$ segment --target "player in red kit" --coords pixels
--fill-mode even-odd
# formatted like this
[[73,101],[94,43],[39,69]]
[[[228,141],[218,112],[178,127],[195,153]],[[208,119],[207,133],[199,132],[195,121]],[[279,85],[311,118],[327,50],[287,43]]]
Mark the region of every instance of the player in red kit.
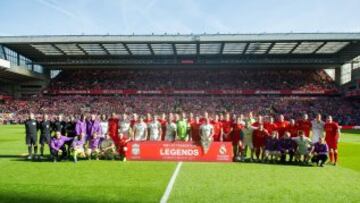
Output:
[[256,122],[253,123],[252,126],[257,128],[258,127],[261,125],[264,125],[263,116],[259,115]]
[[190,137],[192,141],[196,143],[200,143],[200,126],[203,124],[201,124],[199,116],[196,116],[194,121],[191,123],[190,128]]
[[304,114],[302,120],[298,120],[297,122],[298,130],[302,131],[304,132],[306,137],[310,137],[310,131],[312,127],[311,121],[309,120],[308,115],[309,114]]
[[161,126],[162,131],[161,132],[161,140],[163,141],[165,139],[166,127],[167,124],[166,115],[164,112],[158,120]]
[[289,124],[289,122],[285,120],[284,115],[281,114],[279,117],[279,120],[275,123],[277,127],[277,130],[279,134],[279,138],[282,138],[283,137],[287,127]]
[[329,152],[330,162],[334,165],[336,165],[338,158],[338,152],[337,147],[340,134],[340,128],[337,122],[334,122],[332,116],[328,116],[327,121],[325,124],[324,128],[325,132],[325,139],[327,144],[329,148]]
[[202,123],[202,124],[206,122],[206,119],[210,118],[209,117],[209,113],[205,111],[203,116],[204,117],[200,118],[200,123]]
[[117,115],[115,114],[117,113],[112,113],[111,117],[108,121],[108,130],[109,135],[114,142],[115,144],[119,143],[118,129],[119,129],[119,119]]
[[152,116],[149,112],[148,114],[147,112],[146,119],[144,119],[144,121],[147,125],[152,122]]
[[255,150],[255,154],[258,162],[264,159],[265,157],[265,141],[269,134],[262,124],[260,124],[258,128],[253,131],[253,145]]
[[274,121],[274,119],[275,118],[271,117],[269,118],[269,122],[265,122],[264,124],[264,128],[270,133],[268,134],[272,134],[272,132],[277,130],[277,126]]
[[232,138],[233,150],[234,155],[234,159],[235,161],[237,157],[238,158],[240,159],[240,152],[242,152],[243,146],[242,142],[243,138],[242,129],[243,129],[245,125],[241,117],[238,117],[236,121],[237,122],[233,124]]
[[233,128],[233,123],[230,117],[230,115],[228,112],[225,117],[225,119],[222,124],[223,128],[223,139],[221,140],[226,141],[232,141],[231,132],[232,134]]
[[222,123],[219,119],[219,116],[217,115],[215,115],[215,119],[212,122],[213,127],[214,131],[213,141],[216,142],[222,141],[223,127]]
[[298,136],[298,125],[296,125],[296,123],[294,119],[291,119],[289,125],[287,126],[285,131],[288,131],[293,139],[293,137],[296,137]]

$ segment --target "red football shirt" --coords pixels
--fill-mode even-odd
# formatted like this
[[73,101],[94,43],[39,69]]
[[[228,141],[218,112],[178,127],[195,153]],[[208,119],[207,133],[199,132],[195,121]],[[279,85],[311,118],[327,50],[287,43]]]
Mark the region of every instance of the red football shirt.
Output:
[[223,125],[222,126],[222,122],[219,121],[215,122],[217,121],[213,121],[212,123],[214,130],[214,141],[220,141],[221,134],[221,130]]
[[275,123],[265,122],[264,124],[264,128],[271,134],[273,131],[277,130],[277,125]]
[[201,123],[199,122],[200,123],[193,122],[191,125],[191,135],[192,141],[196,142],[200,142],[200,129]]
[[241,130],[242,130],[244,126],[241,124],[235,124],[233,125],[232,138],[233,144],[237,144],[240,140],[240,136]]
[[310,135],[310,131],[312,127],[311,121],[307,120],[300,120],[297,122],[298,130],[304,131],[306,137],[309,137]]
[[338,136],[339,136],[338,132],[339,128],[338,124],[336,122],[328,123],[329,122],[325,123],[324,128],[326,136],[326,140],[337,140]]
[[286,131],[290,132],[292,138],[293,137],[297,137],[298,135],[298,127],[297,125],[293,125],[289,124],[286,128],[285,132]]
[[233,124],[231,120],[229,121],[225,121],[227,120],[223,121],[222,126],[223,126],[223,130],[224,134],[228,134],[230,135],[225,136],[223,141],[229,141],[233,140],[231,138],[230,132],[232,128]]
[[283,137],[287,127],[289,124],[289,122],[288,121],[284,121],[280,122],[282,121],[278,121],[274,124],[276,124],[279,135],[279,138]]

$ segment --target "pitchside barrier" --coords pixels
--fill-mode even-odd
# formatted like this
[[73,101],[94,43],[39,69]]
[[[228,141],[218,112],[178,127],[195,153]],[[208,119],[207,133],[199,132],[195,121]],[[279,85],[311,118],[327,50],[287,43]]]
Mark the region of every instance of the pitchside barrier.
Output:
[[233,157],[232,142],[213,142],[210,147],[207,153],[205,153],[202,147],[198,144],[190,142],[178,142],[156,141],[145,141],[141,142],[135,141],[127,144],[128,149],[126,154],[127,160],[136,160],[169,161],[193,161],[216,162],[231,162]]

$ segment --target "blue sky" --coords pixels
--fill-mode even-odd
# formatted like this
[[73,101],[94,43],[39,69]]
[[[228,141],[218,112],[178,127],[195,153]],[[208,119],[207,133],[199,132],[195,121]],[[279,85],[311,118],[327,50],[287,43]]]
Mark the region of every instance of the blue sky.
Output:
[[88,0],[0,0],[0,35],[35,35],[88,34],[165,34],[175,34],[228,33],[315,32],[360,32],[360,0],[89,0]]

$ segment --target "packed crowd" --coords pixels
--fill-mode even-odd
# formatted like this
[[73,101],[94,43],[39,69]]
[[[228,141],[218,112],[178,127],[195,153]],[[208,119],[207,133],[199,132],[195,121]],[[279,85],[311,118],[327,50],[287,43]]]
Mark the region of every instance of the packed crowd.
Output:
[[332,114],[335,120],[342,125],[360,125],[360,107],[359,103],[346,100],[340,97],[320,97],[280,96],[41,96],[35,98],[24,100],[13,100],[0,104],[0,121],[16,123],[23,123],[28,112],[33,112],[36,114],[41,114],[46,113],[50,115],[56,115],[60,113],[67,115],[90,112],[110,114],[112,112],[141,113],[139,114],[164,112],[165,113],[186,111],[198,114],[205,111],[215,113],[223,113],[228,112],[234,114],[246,113],[253,111],[257,114],[270,116],[277,114],[283,114],[287,118],[297,118],[301,117],[302,112],[309,112],[310,116],[315,116],[316,112],[325,115]]
[[95,89],[127,89],[150,90],[187,89],[249,89],[272,90],[290,89],[291,90],[314,90],[335,89],[337,88],[332,79],[322,70],[264,70],[224,69],[161,69],[161,71],[156,69],[136,70],[109,70],[105,71],[97,69],[92,70],[64,70],[51,82],[50,89],[72,90]]
[[[148,113],[144,116],[135,113],[130,116],[125,113],[120,116],[113,112],[109,118],[103,113],[100,117],[96,114],[86,115],[82,114],[78,119],[72,116],[64,118],[61,114],[51,119],[45,114],[36,118],[34,114],[30,113],[25,123],[26,135],[26,142],[29,154],[28,159],[44,159],[44,149],[47,144],[50,148],[51,159],[55,162],[68,158],[77,163],[78,158],[97,159],[101,158],[108,159],[118,158],[126,162],[127,144],[132,141],[147,141],[190,142],[201,145],[204,155],[208,152],[212,142],[231,142],[233,146],[234,161],[243,161],[247,160],[261,162],[273,162],[290,163],[309,164],[310,160],[318,165],[323,166],[329,156],[331,164],[337,165],[337,145],[340,134],[340,126],[332,120],[332,116],[328,116],[325,123],[322,119],[321,114],[317,114],[315,119],[310,120],[307,114],[303,114],[303,118],[286,120],[283,115],[279,115],[277,119],[273,117],[265,117],[258,115],[256,119],[251,111],[246,117],[243,113],[238,115],[222,114],[210,114],[206,112],[200,115],[182,112],[157,115]],[[38,141],[38,131],[40,131],[40,156],[37,155]],[[246,154],[250,150],[250,157]]]

